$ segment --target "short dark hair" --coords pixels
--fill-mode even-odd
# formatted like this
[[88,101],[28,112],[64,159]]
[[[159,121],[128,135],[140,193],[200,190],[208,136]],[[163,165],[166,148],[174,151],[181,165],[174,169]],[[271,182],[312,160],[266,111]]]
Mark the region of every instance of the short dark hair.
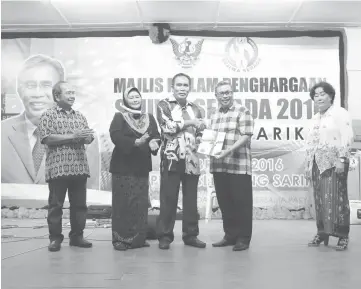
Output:
[[177,77],[186,77],[188,79],[189,83],[190,86],[191,84],[191,80],[190,76],[184,73],[179,73],[175,75],[172,79],[172,86],[174,86],[175,81]]
[[312,100],[314,100],[315,92],[316,89],[319,88],[323,88],[323,91],[328,94],[331,98],[331,103],[335,102],[334,101],[335,95],[336,94],[335,91],[334,87],[330,84],[327,82],[323,81],[316,84],[311,88],[310,92],[310,96]]
[[217,94],[217,91],[219,87],[226,85],[229,85],[232,89],[232,86],[230,82],[225,80],[221,80],[223,81],[218,82],[215,87],[215,94]]
[[52,92],[53,98],[56,103],[57,101],[56,96],[60,95],[62,93],[62,89],[61,85],[67,83],[66,81],[58,81],[53,87]]

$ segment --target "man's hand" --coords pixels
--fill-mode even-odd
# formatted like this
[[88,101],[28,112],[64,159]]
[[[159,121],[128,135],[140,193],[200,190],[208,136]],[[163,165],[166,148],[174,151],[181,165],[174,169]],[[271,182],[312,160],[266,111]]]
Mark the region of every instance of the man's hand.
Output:
[[84,129],[82,130],[76,130],[73,135],[73,139],[76,141],[78,141],[85,140],[89,138],[89,142],[90,141],[92,136],[93,136],[94,132],[94,130],[90,129]]
[[304,175],[306,179],[311,181],[312,179],[312,174],[310,170],[306,170]]
[[152,139],[149,143],[149,148],[152,149],[150,150],[154,152],[155,151],[160,148],[159,147],[158,141],[160,141],[156,139]]
[[149,135],[147,131],[144,135],[143,135],[138,139],[136,139],[135,144],[136,146],[140,146],[147,142],[148,138],[149,140]]
[[197,136],[195,141],[196,145],[199,145],[201,143],[202,139],[202,137],[201,136]]
[[90,144],[92,140],[92,138],[93,137],[89,136],[85,138],[85,142],[86,144]]
[[335,172],[338,174],[341,174],[345,172],[345,163],[340,162],[342,161],[337,161],[336,164]]
[[229,150],[223,150],[214,156],[216,157],[214,158],[218,159],[222,159],[231,153],[231,151]]
[[202,131],[202,130],[206,129],[207,126],[204,120],[200,119],[198,119],[198,123],[196,127],[197,129]]
[[206,127],[205,121],[201,119],[195,119],[194,122],[194,127],[199,130],[204,130]]

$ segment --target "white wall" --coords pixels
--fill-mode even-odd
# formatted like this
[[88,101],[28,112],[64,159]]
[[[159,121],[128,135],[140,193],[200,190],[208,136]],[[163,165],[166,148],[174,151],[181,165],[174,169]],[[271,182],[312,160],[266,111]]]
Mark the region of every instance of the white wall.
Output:
[[[354,128],[357,126],[355,130],[355,134],[361,134],[361,28],[347,28],[346,30],[347,44],[347,58],[346,67],[348,78],[348,109],[354,121]],[[354,200],[361,199],[361,164],[359,164],[358,171],[350,171],[348,180],[349,186],[349,199]],[[355,147],[361,148],[360,142],[359,141]],[[359,157],[359,163],[361,160]]]
[[346,66],[348,77],[348,109],[351,114],[353,119],[361,120],[361,28],[346,28],[347,44],[347,61]]

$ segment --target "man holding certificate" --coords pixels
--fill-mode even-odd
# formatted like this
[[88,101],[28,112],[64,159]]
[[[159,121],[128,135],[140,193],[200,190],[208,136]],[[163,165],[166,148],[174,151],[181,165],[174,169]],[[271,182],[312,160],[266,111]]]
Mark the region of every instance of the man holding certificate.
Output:
[[173,229],[175,224],[180,183],[182,182],[183,206],[183,218],[182,223],[183,241],[185,245],[201,248],[206,247],[206,244],[198,239],[199,230],[198,226],[197,195],[198,182],[200,173],[199,162],[197,154],[197,139],[201,134],[201,130],[205,128],[205,125],[201,119],[201,113],[199,108],[193,103],[187,100],[191,85],[191,78],[185,74],[181,73],[174,76],[172,80],[172,87],[173,95],[166,98],[160,101],[157,108],[157,115],[160,128],[162,141],[161,156],[160,213],[157,228],[159,243],[159,248],[165,250],[169,248],[174,239]]
[[221,210],[225,235],[221,241],[213,244],[214,247],[221,247],[233,245],[233,251],[240,251],[248,249],[251,240],[252,232],[253,202],[251,156],[251,138],[253,133],[254,121],[248,109],[245,107],[235,103],[231,86],[228,82],[222,81],[217,84],[215,91],[215,95],[220,107],[211,115],[210,129],[214,131],[218,134],[225,133],[222,150],[214,154],[211,154],[210,161],[210,171],[213,175],[217,199]]

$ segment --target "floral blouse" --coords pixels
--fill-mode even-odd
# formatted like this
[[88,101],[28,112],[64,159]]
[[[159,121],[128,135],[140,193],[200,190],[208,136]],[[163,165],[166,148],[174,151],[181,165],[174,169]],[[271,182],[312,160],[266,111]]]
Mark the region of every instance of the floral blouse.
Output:
[[310,125],[306,142],[306,169],[311,172],[314,158],[321,174],[328,169],[335,167],[337,162],[341,157],[350,158],[351,145],[353,141],[353,132],[351,124],[352,124],[348,111],[341,107],[332,106],[323,114],[317,113],[313,118]]

